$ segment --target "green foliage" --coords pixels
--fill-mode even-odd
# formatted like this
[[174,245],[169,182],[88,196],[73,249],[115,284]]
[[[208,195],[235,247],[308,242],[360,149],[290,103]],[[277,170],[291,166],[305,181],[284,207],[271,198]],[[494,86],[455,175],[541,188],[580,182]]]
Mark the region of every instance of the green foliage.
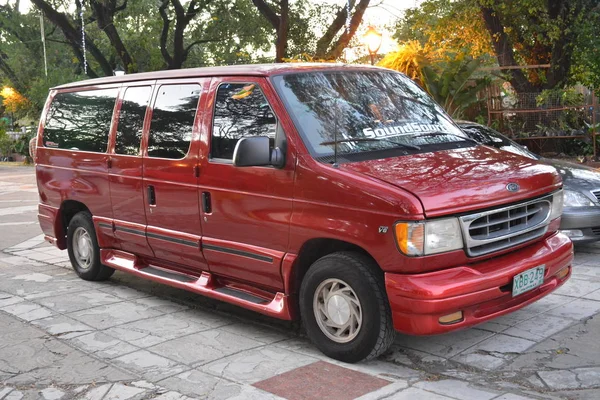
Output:
[[539,107],[568,106],[583,106],[585,102],[583,94],[572,88],[563,89],[559,88],[557,89],[548,89],[541,92],[536,98],[536,105]]
[[421,79],[422,73],[422,69],[427,66],[430,66],[432,62],[439,60],[439,52],[435,51],[428,47],[424,47],[418,40],[412,40],[398,46],[398,50],[387,54],[377,65],[398,71],[403,73],[418,83],[422,85]]
[[488,76],[478,76],[477,71],[481,66],[483,62],[483,58],[474,58],[463,53],[433,65],[429,66],[425,66],[422,70],[422,78],[423,86],[432,97],[455,119],[459,119],[463,117],[466,110],[479,101],[478,94],[492,82]]
[[32,130],[19,137],[14,143],[14,150],[19,154],[26,157],[27,163],[30,163],[32,159],[32,155],[29,152],[29,142],[36,134],[35,130]]
[[[526,81],[531,83],[531,91],[564,86],[578,82],[600,88],[600,36],[597,31],[600,24],[600,8],[597,0],[533,0],[511,1],[489,0],[425,0],[416,8],[407,10],[397,23],[394,37],[400,41],[417,40],[423,45],[448,51],[468,51],[471,56],[492,55],[504,60],[514,60],[513,64],[526,65],[551,64],[551,69],[531,69],[523,71]],[[500,24],[499,32],[493,32],[486,26],[481,7],[490,8]],[[500,43],[502,34],[509,40],[499,49],[494,49],[494,44]],[[513,71],[506,76],[512,83],[517,71]]]
[[465,51],[457,53],[453,52],[444,53],[440,51],[423,47],[418,41],[411,41],[398,47],[398,51],[388,54],[378,65],[399,71],[407,75],[422,87],[454,118],[462,118],[468,109],[482,100],[478,98],[479,93],[491,83],[491,77],[477,70],[487,61],[485,57],[474,58]]
[[491,40],[479,11],[479,7],[476,1],[470,0],[425,0],[419,4],[419,7],[406,10],[405,14],[397,22],[393,37],[400,42],[417,40],[424,46],[442,51],[455,51],[467,49],[469,54],[475,58],[493,52]]
[[14,142],[6,132],[0,132],[0,157],[7,157],[13,152],[14,146]]

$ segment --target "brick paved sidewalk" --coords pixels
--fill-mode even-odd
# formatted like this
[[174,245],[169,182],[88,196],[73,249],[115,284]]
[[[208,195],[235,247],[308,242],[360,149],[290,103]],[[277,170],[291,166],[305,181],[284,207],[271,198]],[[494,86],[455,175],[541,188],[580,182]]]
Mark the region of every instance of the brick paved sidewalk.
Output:
[[108,282],[96,283],[81,281],[70,268],[66,253],[43,244],[39,236],[5,250],[0,256],[0,377],[0,399],[38,398],[51,399],[137,399],[154,398],[174,400],[187,398],[234,399],[311,399],[316,398],[339,399],[488,399],[505,400],[563,398],[556,390],[600,388],[600,367],[584,367],[558,371],[527,365],[520,370],[511,370],[512,363],[552,335],[574,326],[600,312],[600,264],[597,253],[578,253],[574,279],[556,293],[522,310],[476,328],[441,336],[420,338],[399,335],[391,351],[378,360],[352,365],[341,363],[323,356],[302,335],[296,325],[273,320],[196,295],[138,279],[119,272]]

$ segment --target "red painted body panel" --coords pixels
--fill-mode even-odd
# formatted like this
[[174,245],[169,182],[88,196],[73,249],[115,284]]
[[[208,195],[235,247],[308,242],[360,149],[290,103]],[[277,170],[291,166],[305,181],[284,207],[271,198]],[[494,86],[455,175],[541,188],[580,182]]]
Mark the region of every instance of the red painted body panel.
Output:
[[[468,326],[524,306],[550,292],[568,278],[558,281],[553,275],[560,269],[570,265],[572,254],[571,243],[557,232],[559,220],[552,221],[544,238],[477,258],[470,258],[461,250],[423,257],[406,257],[397,250],[393,232],[394,222],[457,214],[515,202],[550,193],[560,187],[560,179],[554,169],[520,157],[481,146],[344,164],[336,167],[312,159],[269,80],[270,75],[310,69],[365,69],[338,65],[272,65],[166,71],[72,83],[52,90],[40,121],[36,167],[40,199],[39,218],[43,233],[60,248],[65,248],[65,232],[60,211],[67,199],[82,203],[93,214],[104,262],[116,269],[229,302],[278,318],[289,319],[298,316],[295,304],[300,282],[295,280],[304,245],[314,239],[333,239],[353,244],[367,251],[384,271],[396,329],[408,333],[433,334]],[[166,81],[176,83],[199,83],[202,89],[189,152],[182,160],[149,158],[146,151],[152,107],[148,108],[138,157],[114,154],[116,125],[121,99],[115,107],[107,154],[44,148],[42,139],[45,116],[55,92],[134,85],[151,85]],[[222,82],[254,82],[259,84],[287,137],[286,165],[280,169],[268,167],[239,167],[209,157],[215,89]],[[544,286],[514,299],[498,288],[508,285],[515,274],[539,264],[547,264],[548,275]],[[457,306],[465,312],[465,322],[443,327],[436,321],[443,313],[455,311]],[[261,305],[221,291],[220,287],[241,291],[267,302]],[[151,273],[153,267],[183,275],[184,281]],[[211,193],[211,212],[202,211],[201,198],[203,192]],[[150,205],[146,194],[149,184],[155,187],[156,205]],[[505,190],[507,182],[517,182],[522,189],[516,194]]]
[[[343,164],[341,168],[371,176],[409,191],[421,200],[427,217],[434,217],[471,211],[519,201],[542,195],[558,189],[562,183],[554,168],[546,165],[539,164],[534,160],[485,146],[477,146],[468,148],[439,151],[385,159]],[[518,183],[521,189],[516,194],[505,189],[508,182]]]
[[[416,275],[386,274],[386,288],[392,311],[395,329],[404,333],[425,335],[442,333],[471,326],[518,309],[548,294],[567,280],[568,276],[560,280],[554,275],[564,268],[570,267],[573,257],[573,249],[571,241],[562,234],[554,234],[543,241],[530,245],[520,251],[509,254],[484,262]],[[541,265],[546,265],[545,283],[536,289],[513,298],[510,287],[514,276],[526,270]],[[437,321],[440,317],[460,310],[464,311],[464,321],[451,325],[442,325]]]

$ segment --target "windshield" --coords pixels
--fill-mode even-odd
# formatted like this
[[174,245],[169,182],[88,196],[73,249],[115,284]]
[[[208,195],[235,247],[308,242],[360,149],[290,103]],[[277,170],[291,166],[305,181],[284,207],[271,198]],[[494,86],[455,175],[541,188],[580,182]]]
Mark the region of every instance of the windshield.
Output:
[[482,125],[469,123],[458,123],[459,127],[471,138],[482,144],[527,157],[535,159],[539,159],[540,157],[503,135],[496,131],[488,127]]
[[322,71],[274,76],[273,81],[275,86],[311,154],[316,157],[332,155],[336,139],[338,155],[393,149],[416,152],[440,150],[440,145],[460,142],[469,146],[473,145],[462,131],[456,127],[450,118],[423,90],[402,74],[389,71],[368,71],[347,70],[343,71]]

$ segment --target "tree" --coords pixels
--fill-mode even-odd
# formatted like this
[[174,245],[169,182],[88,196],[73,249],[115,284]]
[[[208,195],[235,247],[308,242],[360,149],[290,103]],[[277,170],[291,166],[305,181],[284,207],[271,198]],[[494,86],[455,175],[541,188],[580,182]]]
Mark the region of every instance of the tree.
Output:
[[[359,0],[358,5],[355,0],[350,0],[350,10],[351,14],[348,29],[346,29],[346,23],[348,19],[348,9],[345,5],[339,8],[336,13],[334,19],[330,23],[322,36],[316,43],[316,47],[314,51],[314,59],[334,60],[340,57],[343,51],[348,45],[355,34],[361,22],[365,11],[369,5],[370,0]],[[287,56],[289,24],[291,14],[289,0],[284,0],[274,1],[270,3],[266,0],[251,0],[264,17],[269,21],[276,33],[276,43],[275,41],[276,53],[275,62],[282,62]],[[324,8],[319,8],[319,10],[324,10]],[[295,15],[299,15],[298,10]]]
[[261,14],[269,21],[276,33],[276,40],[275,45],[276,51],[275,62],[282,62],[286,55],[288,37],[289,27],[289,0],[279,0],[278,5],[280,9],[276,11],[274,7],[270,5],[264,0],[252,0],[253,4],[257,7]]
[[449,49],[469,48],[473,57],[486,53],[494,55],[500,67],[550,64],[550,69],[509,70],[508,79],[517,92],[539,92],[545,89],[564,86],[572,82],[578,67],[575,62],[585,62],[576,56],[575,51],[580,48],[589,48],[589,39],[598,37],[589,28],[598,24],[589,24],[590,16],[597,16],[598,4],[597,0],[528,0],[516,2],[508,2],[497,0],[425,0],[417,10],[412,10],[399,22],[396,37],[403,39],[416,39],[433,46]]
[[90,0],[90,4],[93,10],[93,14],[89,21],[96,20],[99,28],[101,30],[105,33],[114,49],[121,60],[125,71],[130,73],[137,72],[137,67],[133,59],[122,40],[118,31],[114,23],[115,14],[123,10],[127,7],[127,0],[123,0],[122,5],[117,5],[117,0]]
[[[186,9],[179,0],[162,0],[159,8],[159,12],[163,21],[163,26],[160,38],[160,45],[161,53],[167,64],[167,69],[180,69],[187,58],[190,50],[198,42],[194,42],[185,48],[184,44],[184,33],[189,24],[201,10],[205,10],[211,0],[206,0],[198,2],[195,0],[190,1]],[[167,44],[170,27],[172,22],[167,13],[169,5],[172,5],[175,15],[174,20],[175,24],[173,36],[173,51],[170,55]]]
[[[51,4],[43,0],[31,0],[31,2],[39,8],[45,16],[49,20],[62,31],[67,42],[82,65],[86,62],[83,52],[81,26],[79,22],[75,22],[65,13],[59,11]],[[86,47],[95,59],[105,75],[109,76],[113,74],[113,68],[101,50],[95,44],[91,39],[90,36],[86,36],[85,43]],[[92,78],[99,76],[89,65],[87,68],[87,75]]]

